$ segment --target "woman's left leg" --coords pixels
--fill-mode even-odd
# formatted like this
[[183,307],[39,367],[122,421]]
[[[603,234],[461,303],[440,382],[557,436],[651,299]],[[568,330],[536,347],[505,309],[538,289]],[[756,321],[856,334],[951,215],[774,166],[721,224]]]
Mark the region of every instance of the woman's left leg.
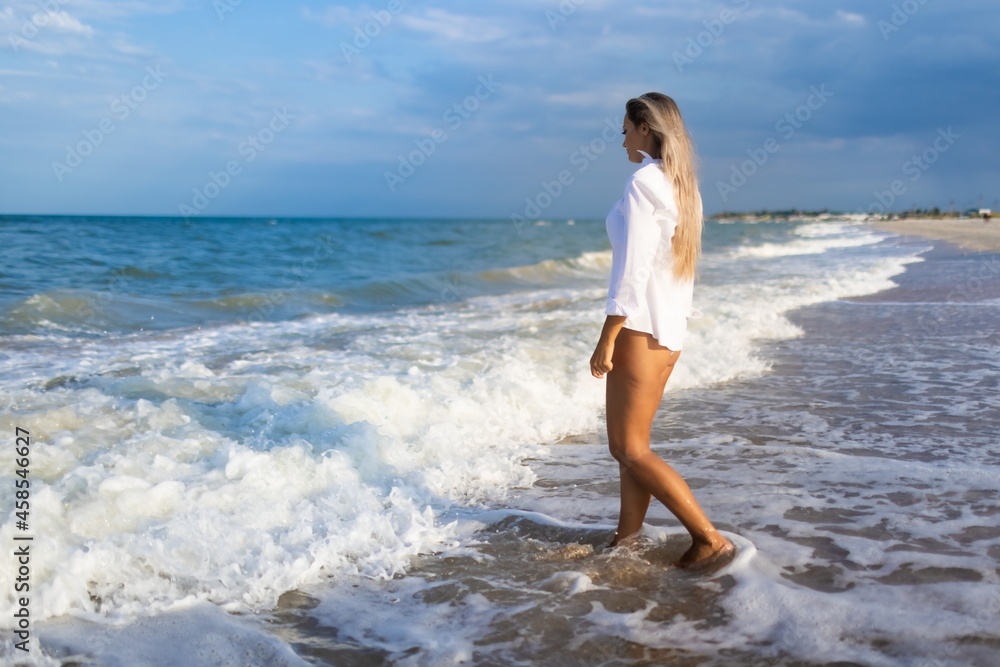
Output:
[[612,454],[620,463],[622,491],[622,512],[619,529],[612,544],[640,529],[649,502],[648,495],[655,496],[676,516],[692,535],[692,547],[677,564],[684,566],[694,564],[724,549],[731,550],[733,546],[716,531],[698,504],[685,481],[671,466],[650,451],[649,436],[653,419],[662,397],[665,385],[679,354],[661,346],[648,334],[623,328],[616,339],[613,360],[614,368],[607,375],[607,418],[609,445]]
[[[619,467],[620,477],[620,512],[618,528],[610,545],[614,547],[623,539],[638,532],[642,526],[653,495],[631,475],[627,466],[620,463]],[[671,356],[662,361],[666,367],[658,368],[657,379],[649,378],[656,388],[651,390],[657,398],[644,411],[648,419],[648,427],[644,418],[638,426],[640,430],[649,433],[656,410],[660,404],[665,386],[680,355],[680,351],[672,352],[664,348]],[[619,404],[618,398],[610,395],[618,390],[617,384],[608,380],[607,393],[607,404],[613,408]],[[625,336],[634,336],[636,332],[624,328]],[[619,355],[619,361],[623,361],[633,355]]]
[[[614,455],[618,458],[617,452],[624,449],[624,430],[628,421],[632,434],[640,436],[645,433],[645,441],[648,448],[648,436],[666,384],[681,353],[672,351],[657,344],[649,334],[623,328],[617,336],[613,362],[618,373],[612,380],[613,370],[608,374],[606,392],[609,444]],[[610,546],[614,547],[622,540],[638,532],[644,523],[652,495],[629,471],[629,467],[622,462],[619,466],[620,480],[620,510],[618,527]],[[646,359],[642,359],[642,347],[653,353]],[[626,388],[622,381],[627,379],[631,380]]]
[[625,466],[620,463],[619,467],[620,479],[620,512],[618,526],[613,539],[609,546],[614,547],[622,540],[636,533],[641,529],[651,501],[652,495],[634,479]]

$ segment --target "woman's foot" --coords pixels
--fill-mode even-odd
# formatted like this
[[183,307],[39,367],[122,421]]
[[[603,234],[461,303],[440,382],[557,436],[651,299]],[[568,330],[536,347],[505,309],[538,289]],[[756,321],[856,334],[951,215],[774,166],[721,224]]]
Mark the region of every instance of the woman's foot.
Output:
[[715,539],[707,542],[696,541],[675,564],[678,568],[693,569],[703,567],[721,562],[735,554],[735,546],[719,534]]
[[610,544],[605,549],[605,553],[616,550],[626,552],[633,552],[637,550],[642,539],[640,533],[636,532],[623,537],[618,537],[617,531]]

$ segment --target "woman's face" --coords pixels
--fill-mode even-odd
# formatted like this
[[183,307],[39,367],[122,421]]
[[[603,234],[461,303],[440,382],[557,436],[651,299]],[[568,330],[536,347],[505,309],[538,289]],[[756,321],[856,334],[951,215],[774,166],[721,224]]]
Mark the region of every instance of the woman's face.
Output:
[[623,145],[627,149],[628,159],[632,162],[637,163],[641,163],[645,157],[637,151],[643,150],[654,158],[660,157],[652,152],[655,147],[653,135],[645,124],[640,124],[637,128],[632,122],[626,114],[623,125],[623,132],[624,136]]

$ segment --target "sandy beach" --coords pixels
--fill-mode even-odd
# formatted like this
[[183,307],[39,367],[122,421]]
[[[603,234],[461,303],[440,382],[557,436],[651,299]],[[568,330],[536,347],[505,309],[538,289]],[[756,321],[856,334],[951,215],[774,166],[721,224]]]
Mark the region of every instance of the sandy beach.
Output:
[[882,221],[871,223],[878,229],[891,232],[947,241],[965,249],[983,252],[1000,252],[1000,221],[992,219],[985,223],[980,219],[907,219],[905,220]]

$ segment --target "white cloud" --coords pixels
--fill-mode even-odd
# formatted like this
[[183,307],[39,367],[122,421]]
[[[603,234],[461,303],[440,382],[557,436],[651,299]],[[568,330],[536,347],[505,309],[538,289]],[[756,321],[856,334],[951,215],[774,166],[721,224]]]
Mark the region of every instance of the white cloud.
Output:
[[110,38],[108,44],[116,52],[126,56],[134,56],[148,58],[155,56],[153,52],[143,47],[136,45],[129,41],[128,37],[123,34],[119,34]]
[[109,23],[120,24],[124,18],[137,14],[164,14],[184,9],[183,0],[163,0],[157,3],[125,0],[118,2],[106,2],[102,0],[55,0],[43,3],[36,0],[12,0],[0,13],[0,31],[7,34],[7,40],[14,52],[27,52],[51,58],[83,58],[95,61],[148,59],[154,55],[149,49],[136,45],[128,34],[119,31],[111,32],[101,27]]
[[40,4],[19,1],[12,3],[0,12],[0,31],[7,33],[7,40],[15,52],[27,51],[45,55],[56,56],[87,49],[97,31],[93,27],[62,9],[46,8],[46,11],[38,11]]
[[93,35],[94,31],[92,27],[83,23],[65,11],[38,13],[33,15],[32,22],[41,28],[50,28],[57,31],[69,33],[83,34],[89,37]]
[[53,11],[49,10],[41,12],[37,11],[38,5],[20,2],[9,5],[0,10],[0,31],[12,34],[22,38],[31,38],[39,32],[52,30],[60,32],[82,34],[91,36],[94,32],[92,27],[85,24],[64,10]]
[[842,10],[838,10],[836,13],[837,17],[843,21],[858,26],[863,26],[867,25],[867,20],[863,15]]
[[421,17],[406,14],[400,15],[399,19],[401,23],[413,31],[426,33],[450,42],[483,42],[496,40],[507,36],[508,31],[498,26],[496,18],[491,18],[457,14],[438,9],[431,8],[426,10]]

